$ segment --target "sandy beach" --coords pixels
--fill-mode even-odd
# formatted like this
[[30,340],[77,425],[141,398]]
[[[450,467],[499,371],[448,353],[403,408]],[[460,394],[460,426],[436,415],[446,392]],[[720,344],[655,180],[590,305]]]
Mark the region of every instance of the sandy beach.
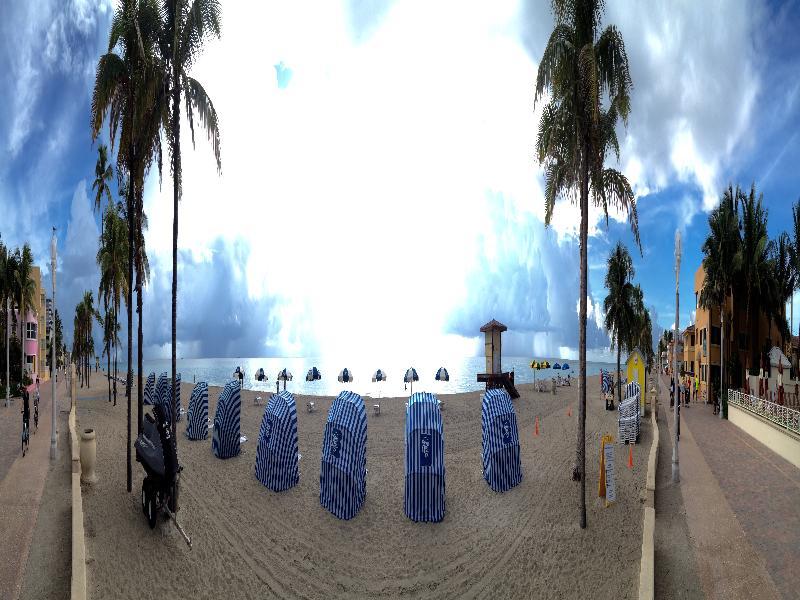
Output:
[[[179,519],[194,543],[190,550],[170,522],[159,521],[155,530],[149,530],[139,504],[143,467],[134,462],[133,494],[125,491],[125,409],[109,405],[99,376],[90,390],[80,390],[78,413],[80,428],[93,427],[97,433],[97,485],[83,486],[89,586],[92,598],[134,598],[375,597],[632,598],[637,596],[642,517],[641,500],[651,431],[644,421],[639,445],[634,448],[634,469],[627,469],[628,448],[616,445],[617,503],[607,509],[597,495],[600,435],[616,433],[616,412],[604,411],[597,378],[590,378],[587,423],[587,480],[588,530],[578,528],[577,485],[570,479],[576,437],[577,386],[559,388],[556,395],[535,392],[531,385],[520,386],[522,397],[514,402],[520,428],[523,480],[519,486],[501,495],[492,491],[482,478],[480,404],[482,392],[443,396],[447,512],[443,522],[436,524],[413,523],[403,513],[405,398],[384,398],[379,417],[368,406],[367,497],[361,512],[349,522],[337,519],[319,505],[319,478],[322,435],[331,397],[316,397],[317,412],[304,410],[309,397],[297,396],[300,459],[300,485],[279,495],[264,488],[254,476],[256,440],[264,407],[253,405],[254,392],[242,392],[242,431],[248,438],[239,457],[223,461],[213,457],[210,440],[190,442],[183,436],[184,420],[179,425],[179,459],[183,466]],[[209,413],[213,419],[219,388],[209,389]],[[185,383],[181,392],[185,407],[192,387]],[[539,436],[534,435],[534,417],[540,417]]]

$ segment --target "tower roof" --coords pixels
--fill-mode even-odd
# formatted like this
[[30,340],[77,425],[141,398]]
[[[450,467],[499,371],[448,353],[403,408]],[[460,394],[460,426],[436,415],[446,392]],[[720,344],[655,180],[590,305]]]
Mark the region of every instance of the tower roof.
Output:
[[498,330],[502,332],[507,330],[507,326],[494,319],[493,319],[480,328],[480,332],[485,332],[489,331]]

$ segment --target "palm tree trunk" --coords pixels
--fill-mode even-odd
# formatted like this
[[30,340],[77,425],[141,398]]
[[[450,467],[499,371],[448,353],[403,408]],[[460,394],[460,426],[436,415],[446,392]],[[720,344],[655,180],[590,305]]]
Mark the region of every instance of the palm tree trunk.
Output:
[[[173,214],[172,280],[171,329],[171,373],[173,385],[173,395],[175,395],[176,369],[176,343],[177,321],[177,252],[179,225],[179,209],[178,209],[181,173],[180,136],[180,95],[178,63],[174,60],[172,99],[173,104],[172,125],[174,142],[173,153],[173,185],[174,189]],[[177,443],[175,404],[173,399],[173,408],[171,417],[172,437]]]
[[721,331],[720,350],[720,388],[721,400],[720,405],[722,409],[720,412],[720,418],[727,419],[727,401],[725,375],[725,329],[724,304],[720,306]]
[[143,422],[142,368],[143,354],[142,341],[143,343],[142,316],[142,284],[144,275],[142,272],[143,267],[142,252],[142,233],[141,229],[142,219],[142,190],[138,189],[136,195],[136,216],[137,254],[138,258],[137,262],[136,287],[138,321],[137,342],[137,388],[138,400],[137,404],[138,410],[137,414],[139,431],[140,435]]
[[108,400],[110,404],[112,398],[111,379],[111,359],[110,340],[106,345],[107,361],[107,369],[108,389],[108,393],[109,395]]
[[118,358],[118,342],[117,338],[118,318],[118,307],[115,301],[114,310],[114,338],[113,336],[114,344],[114,371],[113,394],[113,405],[116,406],[117,402],[117,384],[118,370],[117,366]]
[[132,221],[134,192],[133,177],[130,176],[126,202],[128,233],[128,254],[129,258],[128,267],[127,316],[127,361],[126,384],[127,412],[127,442],[126,447],[127,469],[127,492],[132,492],[132,469],[131,446],[131,425],[132,397],[131,399],[133,377],[132,372],[133,325],[132,306],[133,287],[130,285],[133,280],[134,254],[133,227]]
[[573,471],[573,480],[579,479],[580,483],[579,519],[581,529],[587,528],[586,507],[585,454],[586,408],[586,334],[587,312],[587,255],[588,233],[588,172],[587,149],[584,143],[584,156],[581,177],[581,187],[580,204],[581,214],[580,237],[580,278],[579,343],[579,408],[576,456],[576,465]]

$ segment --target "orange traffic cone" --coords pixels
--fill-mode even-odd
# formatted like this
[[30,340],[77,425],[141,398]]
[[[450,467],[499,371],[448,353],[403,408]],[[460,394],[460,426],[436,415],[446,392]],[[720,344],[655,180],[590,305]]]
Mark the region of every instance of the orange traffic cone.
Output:
[[568,409],[567,416],[570,417],[572,416],[571,406],[569,406]]
[[539,423],[538,414],[535,418],[535,433],[534,431],[535,436],[538,436],[539,434]]
[[627,465],[629,469],[632,469],[633,467],[632,445],[633,444],[629,444],[629,452],[628,463]]

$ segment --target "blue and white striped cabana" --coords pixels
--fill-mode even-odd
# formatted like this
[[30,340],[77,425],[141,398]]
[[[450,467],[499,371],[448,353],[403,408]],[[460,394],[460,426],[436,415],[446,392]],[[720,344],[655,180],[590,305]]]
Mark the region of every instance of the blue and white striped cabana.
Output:
[[220,394],[214,419],[212,443],[212,449],[216,457],[223,459],[231,458],[238,455],[240,451],[240,421],[241,403],[240,382],[236,380],[228,382]]
[[407,516],[414,521],[440,522],[444,517],[445,511],[445,474],[442,418],[438,401],[434,395],[426,392],[417,393],[410,396],[406,417],[405,442],[405,486],[404,509]]
[[161,405],[167,418],[171,419],[172,412],[170,407],[171,395],[169,389],[168,378],[166,372],[162,372],[159,376],[155,388],[153,403]]
[[504,492],[519,484],[522,478],[519,437],[516,416],[509,394],[504,389],[489,389],[484,394],[481,411],[482,415],[483,473],[488,484],[495,492]]
[[174,398],[173,408],[176,422],[181,420],[181,373],[176,373],[176,381],[173,387],[173,400]]
[[256,478],[265,486],[275,492],[280,492],[295,486],[299,481],[297,415],[295,399],[289,391],[283,391],[278,394],[272,395],[265,409],[260,428],[256,457],[255,470]]
[[152,405],[155,399],[154,395],[155,391],[155,373],[151,372],[148,376],[146,382],[143,393],[143,404],[148,405]]
[[206,382],[198,382],[194,387],[190,398],[187,415],[186,436],[191,440],[203,440],[207,439],[208,433],[208,386]]
[[353,392],[343,390],[333,402],[329,411],[324,433],[320,479],[320,504],[340,519],[351,519],[358,513],[365,500],[366,490],[366,464],[367,422],[364,402],[361,396]]

